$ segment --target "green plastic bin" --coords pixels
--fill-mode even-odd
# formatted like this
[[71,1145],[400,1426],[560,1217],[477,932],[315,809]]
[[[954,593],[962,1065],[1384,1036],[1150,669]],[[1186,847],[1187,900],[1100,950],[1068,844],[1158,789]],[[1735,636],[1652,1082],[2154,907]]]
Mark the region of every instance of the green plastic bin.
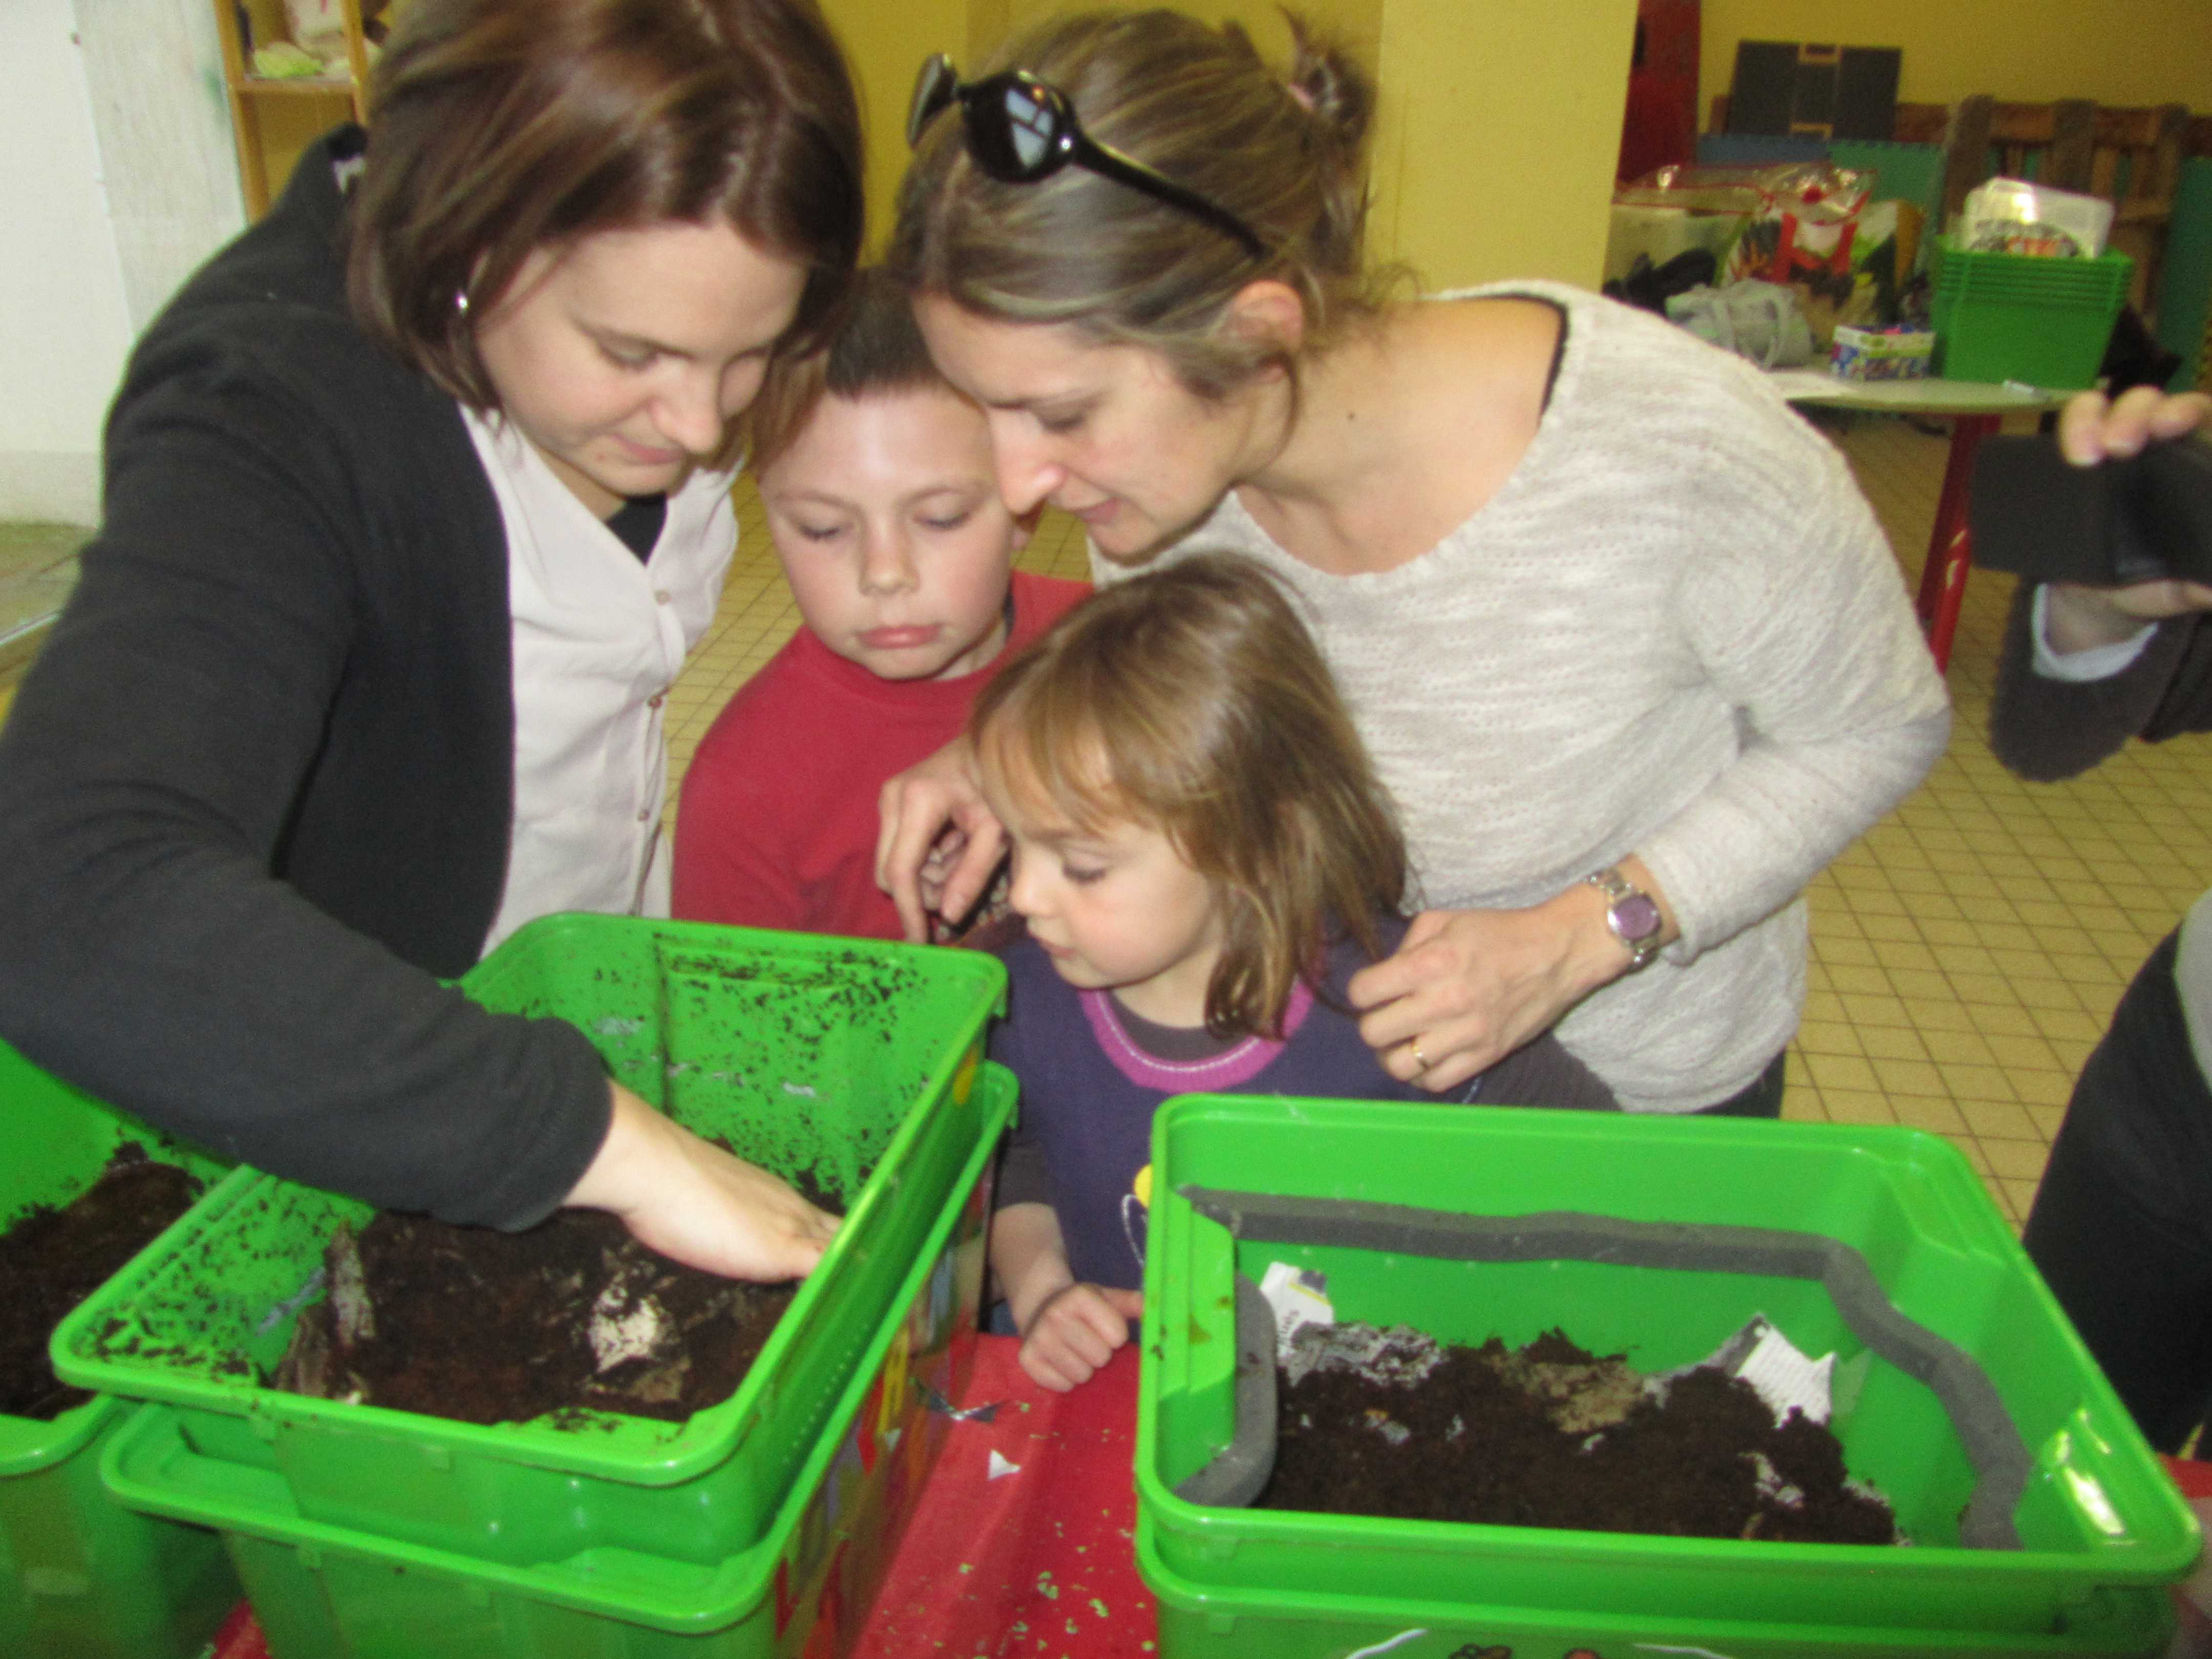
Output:
[[[416,1546],[307,1518],[276,1473],[196,1453],[175,1407],[143,1407],[105,1454],[101,1471],[111,1489],[129,1504],[220,1528],[276,1659],[795,1659],[849,1652],[952,1421],[926,1404],[930,1391],[957,1399],[973,1367],[993,1142],[976,1141],[914,1255],[761,1539],[712,1561],[678,1559],[600,1543],[560,1559],[521,1567]],[[1010,1073],[988,1066],[976,1092],[984,1120],[1000,1128],[1011,1120],[1015,1091]]]
[[[2199,1552],[2196,1524],[1959,1153],[1941,1138],[1899,1129],[1194,1096],[1169,1103],[1157,1116],[1136,1473],[1146,1577],[1162,1601],[1165,1653],[1342,1654],[1350,1632],[1373,1644],[1428,1620],[1478,1644],[1531,1641],[1534,1651],[1702,1649],[1741,1659],[1785,1652],[2128,1655],[2156,1651],[2172,1622],[2166,1585],[2185,1575]],[[1754,1315],[1765,1314],[1805,1352],[1838,1354],[1837,1431],[1850,1472],[1881,1489],[1914,1544],[1891,1549],[1452,1524],[1200,1506],[1173,1490],[1228,1443],[1234,1428],[1232,1273],[1258,1278],[1277,1260],[1326,1272],[1339,1318],[1413,1324],[1450,1342],[1524,1344],[1555,1325],[1583,1346],[1652,1373],[1703,1360]],[[1566,1211],[1633,1223],[1713,1224],[1814,1234],[1855,1247],[1896,1311],[1962,1349],[1979,1366],[2029,1455],[2026,1490],[2010,1513],[2024,1548],[1965,1548],[1957,1540],[1975,1472],[1935,1394],[1861,1342],[1819,1279],[1571,1260],[1486,1262],[1235,1238],[1181,1195],[1192,1186],[1516,1218]],[[1179,1642],[1179,1633],[1255,1619],[1272,1634],[1255,1645]]]
[[[98,1456],[131,1409],[125,1401],[98,1396],[47,1421],[0,1414],[0,1652],[17,1659],[186,1659],[199,1652],[241,1593],[216,1534],[204,1528],[145,1516],[117,1504],[100,1486]],[[154,1158],[213,1181],[227,1167],[115,1111],[30,1064],[12,1048],[0,1043],[0,1133],[9,1151],[0,1164],[0,1232],[36,1205],[66,1205],[92,1183],[119,1145],[136,1140]]]
[[491,1427],[280,1392],[258,1382],[274,1371],[335,1227],[371,1217],[366,1204],[249,1170],[229,1178],[132,1272],[117,1277],[56,1332],[55,1362],[64,1376],[123,1395],[171,1402],[195,1452],[278,1474],[307,1519],[514,1565],[566,1559],[598,1547],[629,1548],[700,1564],[745,1549],[767,1527],[961,1172],[998,1126],[975,1090],[984,1024],[1003,995],[1003,967],[984,953],[599,916],[560,915],[521,929],[460,982],[493,1009],[566,1018],[593,1039],[617,1077],[690,1127],[786,1176],[806,1174],[850,1202],[845,1224],[732,1397],[678,1424],[584,1411]]
[[1948,379],[1986,382],[2016,381],[2045,389],[2072,390],[2094,386],[2116,319],[2129,291],[2134,262],[2124,254],[2111,251],[2094,258],[2044,257],[1967,251],[1941,239],[1934,246],[1931,319],[1936,337],[1932,372]]

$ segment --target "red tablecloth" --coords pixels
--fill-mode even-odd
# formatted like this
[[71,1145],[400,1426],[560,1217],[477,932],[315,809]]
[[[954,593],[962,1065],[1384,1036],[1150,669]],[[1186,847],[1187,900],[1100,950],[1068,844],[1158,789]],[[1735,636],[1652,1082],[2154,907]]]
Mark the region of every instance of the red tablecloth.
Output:
[[859,1640],[855,1659],[910,1659],[918,1653],[1004,1659],[1044,1653],[1076,1659],[1139,1659],[1155,1650],[1156,1610],[1133,1566],[1133,1449],[1139,1373],[1138,1347],[1127,1345],[1091,1382],[1065,1395],[1042,1389],[1019,1370],[1014,1338],[982,1338],[964,1407],[1000,1402],[990,1421],[957,1421]]

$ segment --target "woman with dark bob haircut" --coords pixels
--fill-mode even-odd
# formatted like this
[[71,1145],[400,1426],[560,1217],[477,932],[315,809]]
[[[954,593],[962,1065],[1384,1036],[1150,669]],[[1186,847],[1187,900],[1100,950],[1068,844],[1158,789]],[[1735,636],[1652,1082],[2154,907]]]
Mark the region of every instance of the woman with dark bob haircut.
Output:
[[0,1037],[106,1100],[218,1152],[295,1179],[454,1221],[520,1228],[565,1204],[606,1209],[668,1255],[732,1275],[790,1278],[813,1265],[834,1224],[773,1176],[694,1138],[611,1080],[585,1036],[557,1021],[491,1016],[442,985],[519,925],[559,909],[665,915],[663,694],[712,616],[733,545],[731,428],[777,355],[800,349],[842,297],[862,229],[858,117],[845,64],[812,0],[413,0],[377,67],[370,131],[342,127],[308,149],[271,215],[210,259],[135,350],[106,432],[105,525],[82,556],[82,579],[0,733]]

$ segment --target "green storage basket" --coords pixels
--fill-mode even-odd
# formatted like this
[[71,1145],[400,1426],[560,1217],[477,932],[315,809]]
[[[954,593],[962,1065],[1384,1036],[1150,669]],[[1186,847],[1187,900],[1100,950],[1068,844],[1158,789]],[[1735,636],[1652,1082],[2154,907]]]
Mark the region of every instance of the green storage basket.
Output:
[[597,1542],[562,1559],[520,1566],[413,1545],[306,1517],[277,1473],[196,1452],[178,1407],[142,1407],[104,1455],[101,1472],[113,1492],[131,1505],[220,1528],[276,1659],[780,1659],[848,1651],[953,1422],[926,1404],[930,1391],[957,1399],[973,1365],[995,1133],[1011,1121],[1016,1091],[1010,1073],[988,1066],[975,1091],[979,1115],[994,1133],[975,1142],[913,1255],[760,1540],[714,1560],[672,1559],[638,1548]]
[[[46,1421],[0,1414],[0,1652],[17,1659],[188,1659],[199,1653],[241,1593],[216,1534],[198,1527],[147,1517],[118,1504],[100,1486],[97,1459],[131,1409],[123,1401],[98,1396]],[[213,1182],[228,1167],[137,1123],[39,1069],[0,1043],[0,1133],[9,1151],[0,1168],[0,1232],[36,1205],[65,1205],[90,1186],[119,1145],[135,1140],[153,1157]]]
[[706,1563],[746,1548],[767,1526],[963,1167],[997,1127],[975,1090],[984,1024],[1003,997],[1004,968],[986,953],[600,916],[562,915],[520,929],[460,982],[489,1008],[570,1020],[599,1046],[614,1076],[690,1127],[787,1176],[805,1174],[850,1201],[846,1221],[732,1397],[678,1424],[584,1411],[490,1427],[282,1392],[258,1382],[274,1371],[336,1226],[371,1218],[367,1204],[246,1170],[234,1174],[142,1261],[79,1309],[55,1334],[56,1366],[72,1382],[172,1405],[195,1452],[279,1474],[307,1519],[513,1565],[562,1559],[605,1545]]
[[[1407,1610],[1449,1608],[1459,1641],[1583,1644],[1605,1654],[1643,1644],[1778,1659],[1784,1652],[2132,1655],[2155,1650],[2172,1624],[2166,1585],[2185,1576],[2199,1552],[2196,1524],[1959,1153],[1941,1138],[1899,1129],[1194,1096],[1169,1103],[1157,1116],[1136,1468],[1145,1566],[1170,1632],[1264,1616],[1273,1643],[1223,1653],[1341,1654],[1348,1629],[1376,1644],[1419,1624]],[[1524,1344],[1555,1325],[1580,1345],[1651,1373],[1701,1361],[1755,1315],[1766,1314],[1804,1352],[1838,1354],[1838,1434],[1851,1473],[1881,1489],[1914,1544],[1893,1549],[1481,1526],[1200,1506],[1174,1490],[1228,1443],[1234,1430],[1232,1274],[1258,1279],[1274,1260],[1326,1272],[1339,1318],[1413,1324],[1450,1342]],[[2024,1548],[1967,1549],[1957,1541],[1975,1473],[1940,1400],[1859,1340],[1820,1279],[1572,1260],[1484,1261],[1236,1239],[1181,1195],[1191,1186],[1516,1218],[1565,1211],[1631,1223],[1709,1224],[1819,1235],[1856,1249],[1896,1311],[1966,1352],[1986,1377],[2028,1454],[2026,1492],[2009,1512]],[[1328,1638],[1285,1635],[1308,1618]],[[1213,1647],[1163,1645],[1182,1659]]]
[[2093,259],[1966,251],[1939,239],[1933,254],[1932,321],[1936,337],[1932,372],[1947,379],[1984,382],[2012,381],[2055,390],[2082,389],[2094,385],[2117,316],[2128,295],[2134,262],[2126,255],[2111,251]]

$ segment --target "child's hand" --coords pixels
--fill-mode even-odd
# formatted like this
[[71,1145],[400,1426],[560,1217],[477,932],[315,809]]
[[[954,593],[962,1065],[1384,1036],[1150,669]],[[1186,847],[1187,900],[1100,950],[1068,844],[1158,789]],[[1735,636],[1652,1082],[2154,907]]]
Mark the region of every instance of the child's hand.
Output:
[[1068,1391],[1088,1381],[1128,1339],[1127,1321],[1141,1316],[1144,1298],[1139,1291],[1075,1282],[1055,1292],[1036,1309],[1024,1330],[1018,1359],[1025,1372],[1042,1386],[1060,1392]]

